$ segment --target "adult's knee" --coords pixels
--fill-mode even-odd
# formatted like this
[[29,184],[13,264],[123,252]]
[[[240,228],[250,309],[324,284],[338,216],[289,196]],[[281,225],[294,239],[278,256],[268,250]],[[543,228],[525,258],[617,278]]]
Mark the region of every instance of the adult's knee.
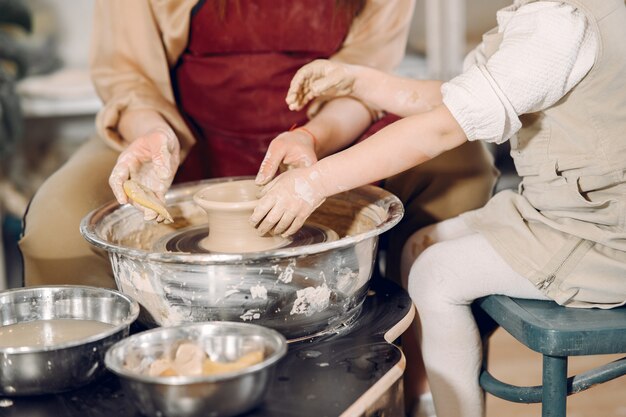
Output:
[[25,282],[29,285],[47,283],[69,283],[75,280],[80,280],[85,274],[96,275],[92,270],[101,270],[106,282],[110,284],[110,267],[105,256],[97,252],[84,240],[79,229],[81,220],[91,210],[112,199],[113,195],[107,184],[108,173],[115,162],[115,153],[98,142],[90,141],[85,144],[63,167],[50,177],[37,191],[30,204],[24,219],[24,233],[19,245],[24,261]]
[[23,236],[19,243],[24,265],[24,283],[29,286],[36,285],[58,285],[62,284],[85,285],[104,287],[115,287],[113,276],[108,256],[92,247],[80,234],[79,225],[84,211],[75,209],[72,216],[62,215],[58,220],[47,208],[46,204],[40,200],[33,199],[25,218],[25,227]]
[[31,201],[24,217],[24,230],[23,237],[20,241],[20,247],[24,255],[46,254],[46,257],[62,257],[71,253],[77,245],[82,246],[83,240],[79,230],[80,221],[92,206],[82,200],[81,192],[72,189],[71,180],[66,182],[64,176],[53,176],[41,186]]

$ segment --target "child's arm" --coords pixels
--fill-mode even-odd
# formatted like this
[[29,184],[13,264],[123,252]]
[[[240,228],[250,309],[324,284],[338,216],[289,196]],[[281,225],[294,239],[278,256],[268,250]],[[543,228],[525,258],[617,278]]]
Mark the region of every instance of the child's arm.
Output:
[[421,114],[407,117],[388,126],[364,141],[336,154],[330,156],[307,168],[295,169],[282,174],[267,185],[263,190],[261,199],[250,220],[258,229],[261,234],[271,231],[276,234],[290,235],[297,231],[312,212],[329,196],[389,177],[431,159],[447,150],[457,147],[467,140],[465,134],[452,115],[443,104]]
[[291,132],[280,135],[271,143],[257,175],[256,182],[260,185],[268,183],[278,171],[280,163],[296,167],[307,167],[312,163],[345,147],[363,132],[370,122],[369,115],[362,104],[346,97],[354,97],[365,103],[370,107],[379,108],[404,117],[428,111],[441,104],[440,81],[425,81],[401,78],[367,67],[337,63],[326,60],[317,60],[301,68],[293,78],[286,100],[292,110],[300,110],[313,98],[321,96],[330,96],[339,98],[327,102],[320,112],[296,133]]
[[263,185],[269,182],[279,170],[280,165],[285,165],[291,168],[300,167],[308,167],[320,159],[346,147],[364,132],[371,123],[371,115],[363,104],[354,99],[341,97],[330,101],[323,106],[319,112],[304,125],[292,131],[285,132],[275,138],[270,144],[258,172],[256,179],[257,184]]
[[363,66],[343,64],[325,60],[317,60],[302,67],[293,78],[286,100],[291,110],[299,110],[315,97],[326,96],[353,96],[372,106],[403,117],[428,111],[442,103],[441,89],[442,81],[420,80],[399,77],[377,70]]

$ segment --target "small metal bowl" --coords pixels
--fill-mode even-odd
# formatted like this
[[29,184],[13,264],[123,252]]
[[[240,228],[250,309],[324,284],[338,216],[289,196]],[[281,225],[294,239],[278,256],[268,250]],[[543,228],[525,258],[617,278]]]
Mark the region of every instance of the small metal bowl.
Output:
[[[244,413],[261,403],[273,374],[276,363],[286,354],[287,347],[286,338],[274,330],[253,324],[229,322],[206,322],[204,323],[192,323],[166,328],[158,328],[134,335],[115,344],[106,354],[105,363],[108,368],[120,377],[123,387],[134,395],[143,414],[156,417],[226,417]],[[132,356],[134,361],[149,363],[167,354],[173,345],[182,341],[189,341],[200,345],[211,358],[223,361],[233,361],[245,354],[258,349],[264,349],[264,361],[239,371],[207,376],[150,376],[130,370],[125,366],[127,359]]]
[[139,313],[138,303],[126,295],[113,290],[82,286],[42,286],[7,290],[0,292],[0,326],[7,326],[13,324],[38,320],[65,319],[93,320],[113,325],[114,326],[93,336],[70,342],[38,347],[0,347],[0,394],[14,396],[56,393],[78,388],[94,380],[105,372],[104,357],[107,349],[117,341],[128,335],[130,324],[135,321]]

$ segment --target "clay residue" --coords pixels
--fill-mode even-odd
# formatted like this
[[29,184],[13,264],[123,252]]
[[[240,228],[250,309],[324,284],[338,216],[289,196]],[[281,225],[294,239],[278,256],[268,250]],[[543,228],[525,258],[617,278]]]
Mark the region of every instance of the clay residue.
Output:
[[4,408],[9,407],[13,405],[13,401],[10,399],[1,399],[0,402],[0,407]]
[[167,269],[156,265],[154,270],[149,269],[140,261],[134,261],[133,259],[125,258],[116,255],[111,257],[114,271],[116,271],[116,282],[118,287],[121,291],[137,300],[145,310],[157,324],[164,326],[170,326],[179,324],[184,321],[184,317],[178,306],[170,304],[165,294],[165,286],[159,282],[161,276],[167,275]]
[[260,319],[261,315],[261,311],[258,309],[252,309],[245,311],[240,317],[241,320],[246,321],[250,321]]
[[254,299],[258,298],[264,300],[268,298],[267,292],[267,288],[264,286],[259,284],[254,286],[250,287],[250,291],[252,299]]
[[303,314],[307,316],[310,316],[317,312],[321,312],[329,306],[331,291],[325,283],[317,287],[309,287],[296,291],[296,299],[293,304],[290,314],[292,315],[297,314]]
[[288,264],[283,271],[281,271],[277,279],[281,282],[285,283],[289,283],[292,281],[294,272],[295,270],[296,263],[295,259],[292,259]]
[[296,196],[311,205],[315,203],[315,194],[313,189],[307,181],[297,178],[295,182],[295,188]]
[[358,278],[359,274],[351,269],[345,267],[338,270],[336,279],[337,283],[337,289],[345,294],[349,294],[357,288],[358,282]]

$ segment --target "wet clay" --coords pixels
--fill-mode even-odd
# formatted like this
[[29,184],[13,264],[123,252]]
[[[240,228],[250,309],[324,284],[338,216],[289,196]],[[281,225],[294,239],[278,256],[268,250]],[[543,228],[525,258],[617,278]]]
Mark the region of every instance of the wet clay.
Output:
[[290,240],[279,236],[260,236],[255,228],[248,222],[258,202],[259,187],[255,185],[253,180],[242,180],[221,183],[209,186],[197,192],[193,198],[195,203],[199,205],[207,214],[209,229],[209,235],[200,242],[200,246],[210,252],[239,253],[264,251],[278,248],[289,244]]
[[131,371],[137,373],[150,376],[160,376],[164,377],[177,376],[205,376],[236,372],[254,365],[263,361],[264,357],[264,350],[255,350],[245,354],[234,361],[225,362],[215,361],[210,358],[201,346],[190,342],[184,342],[177,345],[174,350],[157,358],[146,367],[144,361],[135,364],[135,357],[125,362],[125,367]]
[[84,339],[104,332],[113,328],[114,326],[110,324],[92,320],[58,319],[52,319],[50,320],[38,320],[18,323],[0,327],[0,348],[13,347],[45,347],[57,345]]
[[[204,243],[210,247],[213,246],[214,250],[198,250],[199,241],[204,240],[206,230],[208,230],[207,214],[197,201],[190,199],[167,206],[175,222],[168,225],[145,222],[142,216],[115,211],[110,215],[99,233],[109,242],[129,248],[160,252],[176,252],[203,253],[220,252],[218,243]],[[387,208],[372,200],[372,196],[357,189],[346,193],[329,198],[310,216],[302,230],[308,225],[319,225],[327,235],[331,230],[333,237],[321,239],[322,243],[375,230],[387,216]],[[307,238],[303,245],[297,233],[288,239],[289,242],[280,241],[272,244],[265,243],[266,237],[262,239],[262,245],[269,245],[271,249],[282,248],[293,243],[297,246],[304,246],[321,241],[310,242]],[[187,229],[195,227],[203,230],[203,236],[197,239],[195,230],[192,236],[181,236],[191,232]],[[235,253],[252,252],[249,250],[235,251]],[[258,187],[252,184],[253,191],[258,192]],[[240,181],[229,181],[229,183],[244,182]],[[214,229],[220,225],[214,223]],[[252,236],[256,238],[256,229]],[[252,196],[254,205],[256,198]],[[188,239],[193,242],[183,242]]]

